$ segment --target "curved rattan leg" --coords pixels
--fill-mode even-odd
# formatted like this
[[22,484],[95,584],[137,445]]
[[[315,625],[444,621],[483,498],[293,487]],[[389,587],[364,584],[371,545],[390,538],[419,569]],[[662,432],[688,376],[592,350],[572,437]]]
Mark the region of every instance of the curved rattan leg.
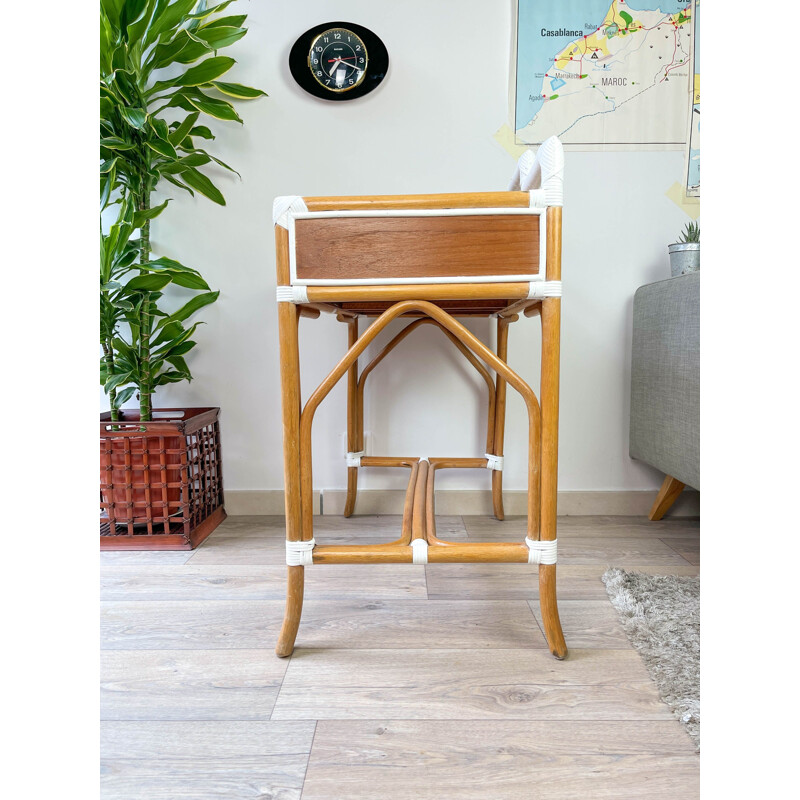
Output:
[[[544,299],[541,306],[542,342],[541,390],[541,434],[542,438],[541,459],[541,540],[552,541],[557,538],[557,493],[560,339],[561,300],[558,296]],[[556,596],[556,565],[539,565],[540,603],[544,630],[551,653],[558,659],[566,658],[567,650],[559,617]],[[547,211],[547,280],[561,280],[561,208],[550,207]]]
[[275,652],[280,657],[286,657],[292,654],[300,622],[302,612],[304,589],[304,566],[287,566],[287,591],[285,613]]
[[552,655],[561,660],[565,658],[568,652],[560,620],[557,603],[556,588],[556,565],[539,565],[539,593],[544,632]]
[[343,516],[347,518],[351,516],[354,512],[357,495],[358,475],[358,467],[348,467],[347,472],[347,491]]
[[[292,542],[301,541],[303,532],[302,521],[301,468],[299,448],[299,432],[301,399],[300,384],[298,326],[300,317],[300,307],[282,301],[278,306],[282,412],[284,439],[284,491],[286,519],[286,540]],[[302,611],[304,572],[303,566],[289,566],[287,573],[287,596],[285,617],[276,648],[277,656],[284,657],[292,653]],[[276,256],[278,268],[278,285],[289,285],[288,230],[276,225]],[[310,510],[308,516],[308,539],[313,538],[313,518]]]

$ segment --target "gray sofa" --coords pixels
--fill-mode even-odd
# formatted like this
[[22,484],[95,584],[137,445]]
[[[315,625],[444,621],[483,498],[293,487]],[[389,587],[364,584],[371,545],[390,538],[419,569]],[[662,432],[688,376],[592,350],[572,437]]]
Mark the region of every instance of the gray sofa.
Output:
[[664,472],[666,476],[649,518],[660,519],[686,485],[700,489],[699,416],[699,328],[700,272],[695,272],[640,287],[634,295],[632,353],[630,432],[630,457],[643,461]]

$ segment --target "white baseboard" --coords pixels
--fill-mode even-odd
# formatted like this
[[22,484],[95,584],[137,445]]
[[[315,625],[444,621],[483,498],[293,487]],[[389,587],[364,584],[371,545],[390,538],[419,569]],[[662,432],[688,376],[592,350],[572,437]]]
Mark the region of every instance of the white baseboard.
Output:
[[[227,513],[233,516],[256,515],[284,515],[285,511],[284,496],[284,490],[226,490],[224,492],[225,508]],[[320,514],[320,491],[314,491],[314,514]]]
[[[558,493],[558,514],[564,516],[601,515],[646,516],[656,498],[657,490],[635,490],[631,491],[563,491]],[[282,515],[284,511],[283,490],[225,490],[225,506],[229,515]],[[463,515],[492,515],[491,492],[487,490],[438,490],[436,494],[436,513],[444,516]],[[363,489],[358,492],[355,514],[402,514],[406,490],[375,490]],[[314,492],[314,514],[339,515],[343,514],[346,490],[323,490]],[[676,517],[700,516],[699,491],[684,490],[667,514]],[[504,508],[507,515],[522,515],[526,513],[527,497],[525,491],[504,491]]]

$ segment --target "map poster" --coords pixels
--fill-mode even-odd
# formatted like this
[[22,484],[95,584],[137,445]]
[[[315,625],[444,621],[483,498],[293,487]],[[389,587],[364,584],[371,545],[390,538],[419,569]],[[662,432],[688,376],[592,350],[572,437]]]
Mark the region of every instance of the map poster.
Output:
[[565,145],[580,149],[652,149],[684,150],[687,136],[687,99],[690,89],[692,41],[693,35],[692,0],[517,0],[516,51],[513,92],[515,145],[526,146],[539,144],[552,135],[557,135]]
[[692,56],[693,74],[689,112],[688,129],[686,149],[686,196],[699,198],[700,194],[700,8],[701,4],[700,0],[695,0],[693,7],[693,23],[694,33],[692,43]]

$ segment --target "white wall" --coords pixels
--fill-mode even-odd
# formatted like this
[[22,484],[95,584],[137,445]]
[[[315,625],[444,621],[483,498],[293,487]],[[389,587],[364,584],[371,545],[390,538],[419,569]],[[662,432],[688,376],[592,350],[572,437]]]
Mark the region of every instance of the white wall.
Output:
[[[230,10],[248,14],[249,34],[229,51],[238,61],[229,79],[263,88],[270,97],[239,106],[245,126],[219,123],[213,151],[241,172],[243,180],[220,173],[218,181],[229,203],[226,208],[171,192],[175,200],[154,226],[155,251],[200,269],[212,287],[222,290],[219,302],[201,312],[200,342],[190,361],[195,381],[159,390],[157,406],[221,405],[225,484],[227,489],[275,489],[283,487],[274,254],[271,208],[274,196],[504,190],[515,162],[491,137],[506,119],[511,13],[510,0],[406,0],[402,4],[357,0],[239,1]],[[663,193],[682,174],[682,153],[569,153],[566,160],[560,488],[564,490],[648,489],[658,487],[663,475],[627,457],[631,299],[637,286],[669,276],[666,248],[687,219]],[[372,432],[375,455],[483,455],[486,402],[484,383],[436,331],[425,326],[395,352],[392,373],[380,366],[368,387],[366,429]],[[349,103],[328,103],[305,94],[291,79],[286,60],[294,39],[313,25],[338,18],[368,26],[384,40],[390,55],[390,73],[375,93]],[[314,476],[317,489],[345,487],[341,440],[345,419],[344,384],[338,385],[316,416]],[[306,396],[341,356],[346,344],[346,327],[323,315],[318,321],[302,320],[303,388]],[[522,401],[510,390],[506,456],[506,488],[525,488],[526,425]],[[537,385],[539,321],[523,319],[511,328],[510,361],[526,380]],[[439,488],[487,488],[486,475],[473,471],[449,471],[436,480]],[[404,477],[387,470],[368,470],[360,486],[402,488]],[[469,324],[486,341],[491,334],[488,320]]]

